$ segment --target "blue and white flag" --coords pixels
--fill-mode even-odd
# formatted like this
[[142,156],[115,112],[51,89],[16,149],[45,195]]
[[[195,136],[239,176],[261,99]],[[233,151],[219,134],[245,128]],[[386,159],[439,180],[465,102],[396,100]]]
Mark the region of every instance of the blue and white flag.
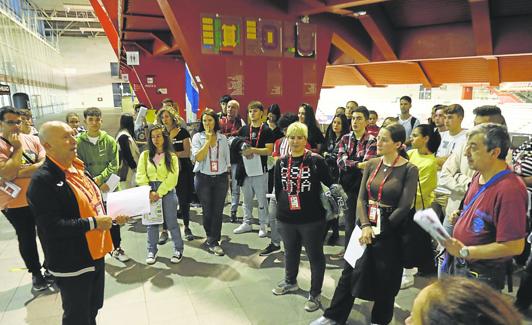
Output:
[[186,115],[188,123],[197,121],[197,113],[199,109],[199,91],[197,86],[187,65],[185,64],[186,71],[185,72],[185,80],[186,102]]

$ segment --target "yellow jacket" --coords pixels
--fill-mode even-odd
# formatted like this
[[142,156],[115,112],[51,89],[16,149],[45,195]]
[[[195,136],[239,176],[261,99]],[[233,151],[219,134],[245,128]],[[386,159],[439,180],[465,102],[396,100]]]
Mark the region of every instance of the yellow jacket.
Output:
[[165,158],[163,157],[156,166],[149,160],[149,151],[143,151],[140,155],[137,168],[136,181],[137,185],[141,186],[144,185],[149,185],[149,182],[156,181],[160,181],[161,183],[157,191],[160,197],[162,197],[176,187],[178,178],[179,172],[179,165],[177,156],[172,153],[172,160],[173,172],[168,171],[165,164]]

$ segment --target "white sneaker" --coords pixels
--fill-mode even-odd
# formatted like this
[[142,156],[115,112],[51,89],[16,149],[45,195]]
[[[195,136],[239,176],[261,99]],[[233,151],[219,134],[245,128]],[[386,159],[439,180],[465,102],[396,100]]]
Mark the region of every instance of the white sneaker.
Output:
[[403,274],[402,281],[401,280],[401,285],[400,289],[405,289],[410,287],[413,286],[414,282],[414,276],[409,274]]
[[261,225],[259,231],[258,235],[261,239],[262,238],[266,237],[268,233],[267,226],[265,225]]
[[233,230],[233,233],[236,234],[240,234],[253,231],[252,230],[252,226],[246,223],[242,223],[240,226]]
[[126,262],[130,260],[130,259],[121,248],[118,248],[113,251],[112,256],[116,259],[122,262]]
[[311,322],[309,325],[335,325],[339,324],[339,323],[331,319],[324,317],[326,316],[321,316],[321,317]]
[[155,253],[149,252],[146,259],[146,263],[149,265],[151,265],[155,263],[156,261],[157,253]]

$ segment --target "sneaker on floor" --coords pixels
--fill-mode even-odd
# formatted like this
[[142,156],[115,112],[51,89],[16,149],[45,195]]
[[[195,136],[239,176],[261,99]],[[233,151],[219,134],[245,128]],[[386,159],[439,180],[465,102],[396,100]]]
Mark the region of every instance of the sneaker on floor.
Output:
[[275,295],[283,295],[288,293],[297,291],[299,288],[297,284],[298,283],[293,284],[289,284],[284,280],[283,279],[273,290],[272,288],[272,293]]
[[146,259],[146,263],[149,265],[151,265],[155,263],[156,261],[157,253],[149,252]]
[[342,250],[340,253],[331,255],[329,258],[331,259],[329,260],[335,261],[342,260],[344,258],[345,250]]
[[239,222],[237,220],[237,211],[231,211],[230,221],[231,223],[235,223]]
[[321,316],[321,317],[311,322],[309,325],[335,325],[339,324],[339,323],[331,319],[324,317],[326,316]]
[[42,291],[48,288],[48,284],[44,278],[39,272],[38,274],[32,275],[32,289],[35,291]]
[[267,226],[265,225],[261,225],[259,231],[258,235],[261,239],[262,238],[266,237],[268,233]]
[[174,264],[178,264],[182,260],[183,256],[182,252],[178,251],[175,251],[173,255],[170,260],[170,262]]
[[235,229],[233,231],[234,234],[240,234],[253,231],[252,230],[252,226],[244,222],[245,223],[243,223]]
[[185,228],[184,232],[184,236],[187,241],[191,241],[194,240],[194,236],[191,231],[190,228]]
[[309,295],[308,299],[305,303],[304,308],[307,312],[312,312],[318,310],[321,306],[321,302],[320,297],[319,295],[315,297],[311,295]]
[[122,262],[126,262],[130,260],[130,258],[125,254],[124,250],[119,247],[113,251],[112,256],[116,259]]
[[281,249],[281,247],[272,243],[270,243],[266,248],[261,251],[260,250],[259,256],[267,256],[276,252],[279,252]]
[[162,231],[164,232],[161,232],[159,239],[158,244],[161,245],[165,244],[168,240],[169,239],[168,232],[166,231]]
[[400,289],[405,289],[410,287],[413,286],[414,282],[414,276],[409,274],[403,274],[402,278],[401,285]]
[[208,248],[209,252],[210,252],[217,256],[224,256],[225,254],[224,250],[223,249],[220,245],[216,244],[212,245],[209,245]]

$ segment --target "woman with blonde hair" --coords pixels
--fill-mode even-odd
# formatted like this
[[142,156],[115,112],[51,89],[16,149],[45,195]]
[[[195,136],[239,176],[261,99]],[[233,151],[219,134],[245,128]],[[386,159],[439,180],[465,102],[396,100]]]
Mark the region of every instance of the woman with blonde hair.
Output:
[[329,187],[333,183],[324,159],[320,156],[306,149],[308,137],[308,129],[306,125],[300,122],[295,122],[288,127],[286,133],[290,152],[276,161],[274,183],[277,204],[277,216],[281,235],[285,250],[285,278],[272,290],[275,295],[283,295],[298,290],[297,279],[300,261],[301,249],[303,245],[310,263],[311,271],[311,287],[309,296],[304,308],[309,312],[319,309],[321,305],[320,296],[324,277],[325,265],[325,258],[323,250],[324,232],[326,221],[326,211],[320,198],[322,183]]

